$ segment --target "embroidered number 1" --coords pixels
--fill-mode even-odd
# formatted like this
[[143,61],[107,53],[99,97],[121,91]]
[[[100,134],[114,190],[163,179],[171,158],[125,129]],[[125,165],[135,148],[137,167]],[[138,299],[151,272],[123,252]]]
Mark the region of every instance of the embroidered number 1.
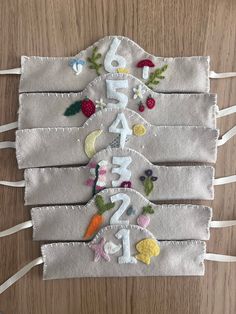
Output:
[[126,66],[126,62],[125,58],[121,56],[116,54],[116,52],[120,44],[121,40],[117,39],[119,38],[114,38],[106,55],[104,59],[104,67],[107,72],[117,72],[115,71],[119,68],[125,68]]
[[118,258],[118,262],[119,264],[130,263],[134,264],[138,262],[137,261],[136,258],[131,256],[130,251],[130,230],[124,229],[120,229],[115,235],[118,239],[122,239],[123,255],[119,257]]
[[[109,132],[114,133],[119,133],[120,135],[120,147],[123,148],[124,148],[127,135],[132,135],[132,131],[129,127],[126,119],[124,113],[119,113],[118,112],[117,117],[114,122],[110,125],[109,130]],[[119,129],[118,127],[121,123],[121,127]]]
[[119,101],[116,103],[109,103],[107,104],[107,108],[115,108],[122,109],[126,107],[128,103],[128,97],[124,93],[118,92],[117,93],[117,89],[126,88],[128,88],[128,80],[106,80],[107,92],[107,98],[109,99],[113,99]]
[[121,200],[122,202],[121,206],[119,207],[115,213],[111,216],[110,220],[110,224],[117,224],[128,225],[129,223],[129,221],[127,220],[119,220],[119,219],[128,207],[130,203],[130,197],[127,195],[123,193],[119,193],[119,194],[114,195],[110,198],[112,203],[115,202],[116,202]]

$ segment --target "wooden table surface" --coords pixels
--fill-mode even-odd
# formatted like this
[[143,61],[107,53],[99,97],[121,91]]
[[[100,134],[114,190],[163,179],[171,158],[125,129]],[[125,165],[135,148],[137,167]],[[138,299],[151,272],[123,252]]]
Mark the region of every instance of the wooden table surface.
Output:
[[[20,55],[61,56],[72,56],[105,35],[122,35],[130,37],[147,51],[155,55],[170,57],[176,56],[211,55],[211,70],[220,71],[236,71],[236,0],[213,1],[209,0],[185,0],[181,1],[167,0],[149,0],[143,1],[125,0],[0,0],[0,69],[20,66]],[[0,312],[4,314],[55,314],[128,313],[195,314],[199,313],[230,314],[236,313],[236,264],[206,262],[206,273],[204,277],[182,277],[106,279],[82,279],[42,281],[42,266],[36,267],[22,279],[0,296]],[[40,243],[32,242],[32,230],[26,230],[0,240],[0,283],[40,254]],[[0,231],[29,219],[29,209],[23,205],[23,189],[0,187],[0,208],[1,212]],[[0,124],[8,123],[17,120],[19,76],[1,76],[0,81]],[[216,187],[214,202],[205,203],[214,207],[214,219],[219,220],[236,219],[236,184],[230,184],[224,187]],[[224,230],[213,230],[208,245],[208,252],[236,255],[236,228],[228,228]],[[216,170],[216,176],[236,174],[236,137],[219,149]],[[211,85],[211,91],[218,93],[218,101],[220,109],[236,103],[236,78],[213,81]],[[21,180],[24,172],[17,170],[14,150],[0,150],[0,179],[11,180]],[[236,124],[236,115],[219,119],[218,124],[222,133]],[[0,140],[14,140],[14,131],[0,134]]]

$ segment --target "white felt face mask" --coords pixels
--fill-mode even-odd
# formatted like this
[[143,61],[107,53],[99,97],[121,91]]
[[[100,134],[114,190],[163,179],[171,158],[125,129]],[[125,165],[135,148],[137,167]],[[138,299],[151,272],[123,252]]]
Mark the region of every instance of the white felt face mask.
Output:
[[157,166],[152,164],[140,154],[136,151],[128,149],[121,150],[120,148],[104,150],[96,154],[87,166],[67,168],[33,168],[25,170],[25,180],[17,182],[12,182],[0,181],[0,184],[22,187],[25,187],[25,202],[27,205],[46,204],[64,204],[83,203],[89,201],[91,197],[103,188],[118,187],[126,187],[134,189],[152,201],[162,200],[201,199],[210,200],[214,198],[214,185],[224,184],[236,181],[236,176],[214,179],[214,168],[210,166]]
[[22,223],[4,231],[0,232],[0,237],[6,236],[27,228],[33,227],[33,240],[66,241],[78,241],[92,239],[102,227],[117,224],[127,226],[131,224],[136,224],[149,230],[158,240],[208,240],[210,236],[210,228],[219,228],[228,227],[236,225],[236,221],[212,221],[212,209],[206,206],[189,204],[169,204],[157,205],[150,202],[138,192],[132,189],[118,188],[109,188],[98,193],[85,205],[64,205],[58,206],[36,207],[31,209],[31,220]]
[[43,264],[43,279],[50,279],[71,278],[88,277],[119,277],[142,276],[200,276],[204,275],[204,261],[208,260],[226,262],[236,262],[236,257],[216,254],[206,253],[206,246],[205,242],[197,240],[181,241],[157,241],[154,235],[148,230],[136,225],[123,226],[117,225],[112,225],[102,229],[90,243],[80,242],[46,244],[41,247],[42,256],[31,262],[0,286],[0,294],[4,291],[36,265]]
[[129,73],[142,80],[149,87],[158,92],[208,92],[210,87],[210,78],[218,78],[235,76],[235,73],[227,73],[217,74],[209,70],[210,57],[192,57],[168,58],[156,57],[147,53],[135,43],[129,39],[121,36],[107,36],[95,43],[90,47],[71,58],[31,57],[23,56],[21,60],[21,68],[3,71],[0,74],[21,74],[20,88],[20,92],[78,91],[84,89],[86,85],[99,75],[106,73]]

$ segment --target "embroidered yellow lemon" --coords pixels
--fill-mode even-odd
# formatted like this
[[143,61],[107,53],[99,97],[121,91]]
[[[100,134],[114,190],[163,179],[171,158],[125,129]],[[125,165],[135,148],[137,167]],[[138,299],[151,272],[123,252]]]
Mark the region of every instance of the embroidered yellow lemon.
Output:
[[138,136],[142,136],[146,133],[146,129],[144,125],[142,124],[137,124],[133,126],[133,131],[134,135]]
[[151,257],[156,256],[158,256],[160,253],[160,248],[156,240],[151,238],[147,239],[142,240],[136,244],[136,248],[139,253],[135,256],[136,258],[137,259],[148,265],[149,265],[151,261]]
[[123,73],[128,74],[129,72],[130,71],[126,68],[118,68],[117,71],[117,73]]
[[103,131],[104,130],[96,130],[92,132],[86,137],[84,145],[84,149],[86,154],[89,158],[93,157],[93,156],[96,152],[95,148],[95,144],[97,137],[99,137]]

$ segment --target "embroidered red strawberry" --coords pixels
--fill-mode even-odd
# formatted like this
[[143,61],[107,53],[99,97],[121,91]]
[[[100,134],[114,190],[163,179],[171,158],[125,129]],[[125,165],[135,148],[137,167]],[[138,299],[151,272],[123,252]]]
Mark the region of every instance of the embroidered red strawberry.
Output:
[[93,101],[88,98],[85,98],[82,102],[81,106],[81,110],[86,117],[90,117],[91,115],[95,113],[96,109],[95,105],[94,105]]
[[141,103],[140,102],[138,109],[140,112],[144,112],[145,108],[143,104]]
[[150,96],[149,96],[146,101],[146,106],[147,104],[148,109],[153,109],[155,106],[155,99]]

